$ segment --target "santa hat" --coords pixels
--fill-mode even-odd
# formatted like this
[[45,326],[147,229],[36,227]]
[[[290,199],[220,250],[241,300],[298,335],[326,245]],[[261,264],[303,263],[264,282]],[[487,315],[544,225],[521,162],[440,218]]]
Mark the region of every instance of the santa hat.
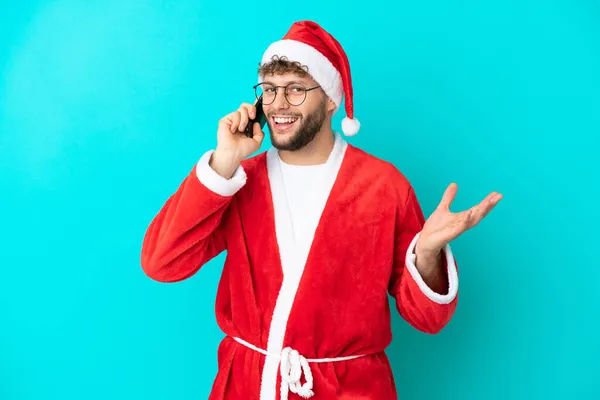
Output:
[[297,61],[308,67],[308,71],[315,80],[336,105],[335,112],[339,109],[343,96],[345,99],[345,106],[346,116],[342,122],[342,131],[347,136],[355,135],[360,127],[359,121],[354,118],[352,84],[349,63],[348,59],[341,45],[335,38],[316,23],[311,21],[299,21],[294,23],[282,39],[271,44],[263,54],[262,63],[268,63],[274,55],[285,57],[291,61]]

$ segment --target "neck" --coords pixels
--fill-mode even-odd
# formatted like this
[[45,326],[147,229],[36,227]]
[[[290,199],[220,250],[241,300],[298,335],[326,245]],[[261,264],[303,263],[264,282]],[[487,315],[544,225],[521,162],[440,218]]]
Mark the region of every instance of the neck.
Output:
[[335,140],[334,134],[332,130],[328,125],[318,132],[314,139],[307,145],[301,149],[294,151],[289,151],[279,150],[279,156],[284,163],[294,165],[313,165],[324,164],[328,159],[333,149]]

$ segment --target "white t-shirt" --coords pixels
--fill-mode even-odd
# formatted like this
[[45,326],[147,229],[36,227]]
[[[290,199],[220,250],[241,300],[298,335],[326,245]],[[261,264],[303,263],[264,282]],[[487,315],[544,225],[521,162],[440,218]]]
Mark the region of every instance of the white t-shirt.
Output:
[[311,165],[295,165],[287,164],[280,159],[281,171],[291,216],[295,237],[300,248],[307,252],[310,247],[315,231],[317,227],[324,204],[320,189],[323,185],[327,164]]

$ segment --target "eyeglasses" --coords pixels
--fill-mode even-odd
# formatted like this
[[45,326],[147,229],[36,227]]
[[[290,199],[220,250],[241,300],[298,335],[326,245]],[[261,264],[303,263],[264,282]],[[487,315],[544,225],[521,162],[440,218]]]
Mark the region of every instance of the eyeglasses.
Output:
[[297,106],[301,105],[306,100],[307,92],[321,87],[320,85],[315,87],[307,88],[303,85],[298,83],[290,83],[284,86],[276,86],[269,83],[265,83],[263,82],[253,86],[257,100],[262,98],[262,104],[267,105],[273,103],[276,97],[278,88],[285,88],[284,94],[287,101],[290,105]]

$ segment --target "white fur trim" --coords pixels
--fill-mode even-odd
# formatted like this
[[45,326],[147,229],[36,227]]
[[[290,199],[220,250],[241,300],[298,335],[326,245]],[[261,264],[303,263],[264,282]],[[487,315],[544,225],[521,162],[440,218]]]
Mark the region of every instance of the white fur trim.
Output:
[[[297,61],[308,67],[308,71],[315,81],[319,83],[327,95],[335,102],[337,106],[336,111],[341,104],[344,91],[342,78],[339,72],[329,60],[321,53],[313,47],[299,41],[288,39],[273,42],[265,51],[262,58],[262,63],[268,63],[273,55],[283,56],[292,61]],[[263,78],[259,76],[259,79]]]
[[420,232],[415,235],[408,248],[406,256],[406,265],[411,275],[425,295],[433,301],[440,304],[448,304],[453,301],[457,294],[458,290],[458,275],[454,257],[448,243],[443,250],[445,252],[447,271],[449,283],[449,289],[447,294],[441,295],[433,291],[424,281],[416,267],[416,255],[414,251],[421,232]]
[[[273,147],[267,151],[267,166],[272,195],[275,219],[276,236],[280,253],[283,276],[283,281],[276,302],[270,325],[267,347],[266,351],[272,355],[267,355],[262,374],[260,400],[275,400],[277,391],[277,376],[280,359],[273,355],[282,353],[288,320],[304,269],[310,248],[299,246],[296,241],[290,213],[287,202],[285,188],[279,162],[280,162],[277,150]],[[322,207],[324,207],[344,157],[347,144],[339,134],[335,132],[335,144],[327,162],[326,181],[318,194],[322,199]],[[312,239],[303,242],[312,243]],[[322,209],[316,211],[321,213]]]
[[245,185],[247,178],[245,171],[241,165],[236,170],[233,176],[229,180],[220,175],[210,167],[209,162],[211,156],[214,150],[209,150],[201,157],[196,166],[196,175],[200,182],[210,189],[212,191],[222,196],[231,196],[241,189]]
[[358,132],[360,128],[360,122],[356,119],[351,119],[347,117],[345,117],[342,121],[342,129],[343,133],[347,136],[352,136],[358,133]]

